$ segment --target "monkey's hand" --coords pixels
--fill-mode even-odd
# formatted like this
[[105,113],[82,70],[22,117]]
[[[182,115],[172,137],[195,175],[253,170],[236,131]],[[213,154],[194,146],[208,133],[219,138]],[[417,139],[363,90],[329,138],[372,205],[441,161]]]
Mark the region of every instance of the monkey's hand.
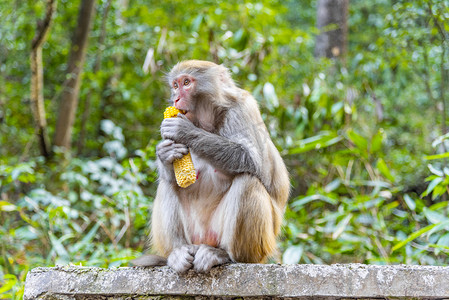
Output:
[[167,265],[179,273],[184,273],[193,267],[193,263],[195,255],[199,247],[198,245],[184,245],[179,248],[175,248],[170,254],[167,259]]
[[231,262],[231,260],[228,254],[225,250],[217,248],[212,247],[204,244],[201,244],[195,255],[193,262],[194,270],[198,272],[204,273],[209,271],[212,267],[226,263]]
[[175,159],[179,159],[181,158],[189,152],[189,151],[186,145],[176,143],[172,140],[168,139],[165,139],[157,145],[156,150],[156,154],[157,156],[164,165],[171,165]]
[[168,118],[163,120],[161,124],[161,134],[164,139],[169,139],[179,143],[185,144],[186,139],[188,139],[188,135],[195,131],[199,129],[183,114],[178,114],[178,117],[174,118]]

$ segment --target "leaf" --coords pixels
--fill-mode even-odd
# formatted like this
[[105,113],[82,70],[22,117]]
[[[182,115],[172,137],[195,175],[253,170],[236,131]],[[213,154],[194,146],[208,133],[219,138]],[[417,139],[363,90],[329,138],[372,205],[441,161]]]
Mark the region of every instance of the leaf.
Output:
[[430,230],[427,234],[427,236],[431,236],[434,233],[439,231],[443,229],[448,230],[449,228],[449,220],[447,220],[445,221],[434,225],[436,225],[436,226]]
[[443,181],[443,178],[439,177],[438,177],[434,179],[433,179],[428,186],[425,192],[422,193],[421,197],[423,197],[429,195],[434,189],[437,185]]
[[192,24],[192,31],[197,32],[198,32],[199,29],[203,21],[203,15],[201,14],[199,14],[194,20]]
[[105,119],[106,120],[102,120],[100,125],[102,130],[107,134],[112,134],[113,131],[115,127],[115,125],[111,120]]
[[301,140],[297,142],[298,146],[290,149],[289,154],[297,154],[317,149],[321,149],[335,144],[341,141],[344,137],[338,135],[336,132],[323,132],[315,136]]
[[380,129],[373,137],[371,141],[371,149],[370,149],[372,153],[375,153],[381,150],[383,137],[383,131]]
[[298,264],[302,256],[304,250],[302,246],[298,245],[294,245],[296,246],[289,246],[284,253],[282,259],[283,264]]
[[0,201],[0,211],[8,212],[15,211],[17,210],[17,206],[6,201]]
[[343,233],[352,217],[352,214],[348,214],[346,217],[337,224],[335,232],[332,234],[332,238],[335,239],[336,239]]
[[379,158],[377,162],[377,168],[382,175],[389,180],[389,181],[394,182],[395,180],[394,176],[392,175],[388,167],[385,162],[382,158]]
[[307,196],[299,199],[295,201],[292,203],[292,207],[296,210],[299,210],[303,206],[308,203],[315,200],[320,200],[327,203],[335,205],[337,202],[336,200],[326,196],[318,194],[314,194],[314,195]]
[[77,252],[82,248],[86,247],[93,239],[98,230],[99,226],[100,228],[100,223],[97,222],[92,228],[86,236],[78,243],[74,245],[73,249],[70,251],[75,253]]
[[449,152],[445,152],[447,153],[438,154],[434,155],[424,156],[424,159],[429,160],[433,160],[437,159],[448,158],[449,156]]
[[442,237],[440,237],[437,243],[437,245],[442,246],[444,246],[449,247],[449,233],[444,234]]
[[249,40],[249,35],[247,31],[245,29],[241,28],[235,32],[233,36],[233,40],[232,47],[239,51],[240,51],[244,50]]
[[367,150],[367,146],[368,144],[366,139],[362,136],[351,129],[347,133],[349,138],[355,146],[361,150]]
[[437,225],[438,224],[431,224],[415,232],[410,235],[404,240],[398,243],[392,248],[392,252],[393,252],[401,248],[407,244],[411,241],[419,237],[425,233],[429,231]]
[[334,180],[328,184],[324,187],[325,192],[329,193],[333,191],[338,188],[341,184],[341,180],[337,178],[337,179]]
[[69,258],[69,255],[67,251],[60,240],[56,238],[56,236],[51,232],[49,232],[49,235],[51,243],[57,255],[63,258]]
[[407,194],[404,195],[404,200],[409,208],[410,208],[410,210],[414,211],[416,207],[416,202]]
[[271,108],[275,108],[279,106],[279,103],[278,98],[276,94],[274,86],[270,82],[266,82],[263,87],[263,94],[265,98],[269,103]]
[[[16,276],[12,274],[7,274],[3,276],[3,283],[1,287],[0,285],[0,294],[5,293],[6,292],[10,290],[16,285],[18,281]],[[2,299],[3,297],[0,295],[0,296]]]
[[444,215],[437,212],[424,207],[423,212],[427,220],[431,223],[436,224],[446,221],[447,219]]
[[432,173],[436,175],[441,177],[445,175],[444,174],[443,171],[440,170],[436,168],[431,164],[428,164],[427,166]]

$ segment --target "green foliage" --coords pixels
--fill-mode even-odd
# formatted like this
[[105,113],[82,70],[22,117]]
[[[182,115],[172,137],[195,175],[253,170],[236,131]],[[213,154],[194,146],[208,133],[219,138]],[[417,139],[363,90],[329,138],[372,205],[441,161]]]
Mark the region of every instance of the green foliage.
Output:
[[[169,93],[163,75],[179,60],[194,58],[211,60],[228,65],[239,86],[250,91],[259,102],[264,120],[290,171],[293,192],[287,209],[283,233],[279,243],[284,263],[331,263],[340,262],[433,264],[444,265],[449,261],[448,187],[449,183],[447,117],[449,46],[449,1],[424,0],[414,1],[351,1],[349,17],[349,51],[341,61],[314,58],[316,0],[260,1],[132,1],[106,0],[98,2],[87,55],[73,135],[72,155],[55,148],[56,155],[47,161],[40,157],[30,104],[30,47],[38,21],[45,13],[45,1],[0,1],[0,204],[0,298],[21,298],[26,273],[33,267],[72,263],[105,267],[125,265],[143,249],[148,231],[147,226],[156,184],[154,157],[162,115]],[[50,138],[54,131],[60,96],[67,77],[65,70],[80,1],[60,0],[43,52],[44,68],[44,94]]]
[[[112,121],[104,120],[101,125],[108,140],[103,145],[107,155],[98,159],[63,158],[61,153],[50,162],[45,162],[40,158],[24,163],[9,165],[3,164],[0,169],[0,177],[2,197],[0,204],[0,217],[4,220],[0,229],[0,238],[2,242],[0,249],[0,275],[5,281],[2,297],[20,298],[24,288],[16,285],[18,280],[23,281],[27,272],[34,267],[39,266],[72,263],[104,267],[120,266],[136,256],[144,248],[145,238],[147,234],[148,215],[153,198],[145,195],[154,194],[155,169],[154,154],[154,144],[149,144],[148,148],[136,151],[132,157],[125,157],[126,151],[121,128],[116,126]],[[62,160],[65,164],[59,165]]]

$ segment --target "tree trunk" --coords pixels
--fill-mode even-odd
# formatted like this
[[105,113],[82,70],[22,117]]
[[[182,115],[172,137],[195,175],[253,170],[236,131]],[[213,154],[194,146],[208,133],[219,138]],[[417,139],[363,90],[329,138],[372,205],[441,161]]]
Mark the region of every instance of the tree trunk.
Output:
[[56,8],[56,0],[48,0],[46,14],[43,20],[38,22],[37,30],[32,42],[30,61],[31,69],[31,104],[36,126],[36,130],[39,140],[41,154],[46,157],[49,157],[50,153],[50,144],[48,135],[43,93],[43,75],[42,52],[42,46],[45,41],[48,32],[50,28],[52,18]]
[[[112,0],[107,0],[107,1],[104,7],[102,20],[101,24],[100,35],[98,42],[98,48],[96,56],[93,71],[94,75],[99,71],[101,66],[102,56],[104,49],[106,34],[106,25],[108,16],[112,2]],[[80,132],[77,144],[78,154],[81,154],[85,144],[86,137],[87,131],[86,127],[89,119],[92,93],[92,87],[87,94],[84,100],[84,107],[81,118],[81,125]]]
[[316,37],[315,57],[321,57],[336,58],[344,56],[347,50],[347,36],[348,28],[347,24],[348,14],[349,0],[318,0],[317,9],[317,28],[320,30],[320,34]]
[[72,42],[71,51],[69,57],[67,69],[68,81],[62,93],[61,97],[56,129],[54,140],[54,144],[57,146],[63,147],[69,150],[71,146],[71,135],[76,111],[78,104],[78,97],[80,86],[81,75],[86,53],[88,41],[88,36],[92,21],[92,16],[95,10],[95,0],[82,0],[80,7],[77,24]]

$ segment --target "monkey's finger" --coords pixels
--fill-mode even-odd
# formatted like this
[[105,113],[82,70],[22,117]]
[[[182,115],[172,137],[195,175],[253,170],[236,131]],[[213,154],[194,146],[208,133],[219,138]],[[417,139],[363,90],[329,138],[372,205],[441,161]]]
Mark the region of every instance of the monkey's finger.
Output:
[[176,135],[176,130],[175,130],[171,128],[163,128],[165,129],[161,130],[161,136],[165,139],[175,139]]
[[175,159],[181,159],[185,154],[181,152],[176,152],[172,154],[172,157]]
[[167,146],[174,144],[174,141],[169,139],[164,139],[160,144],[160,145]]
[[156,148],[156,152],[158,156],[159,155],[165,152],[172,150],[174,142],[171,140],[164,140],[164,141],[158,144]]
[[189,152],[188,147],[183,144],[174,144],[174,148],[175,150],[184,154],[187,154]]
[[169,119],[164,119],[161,124],[161,128],[164,127],[169,126],[173,126],[179,123],[180,119],[176,118],[167,118]]

